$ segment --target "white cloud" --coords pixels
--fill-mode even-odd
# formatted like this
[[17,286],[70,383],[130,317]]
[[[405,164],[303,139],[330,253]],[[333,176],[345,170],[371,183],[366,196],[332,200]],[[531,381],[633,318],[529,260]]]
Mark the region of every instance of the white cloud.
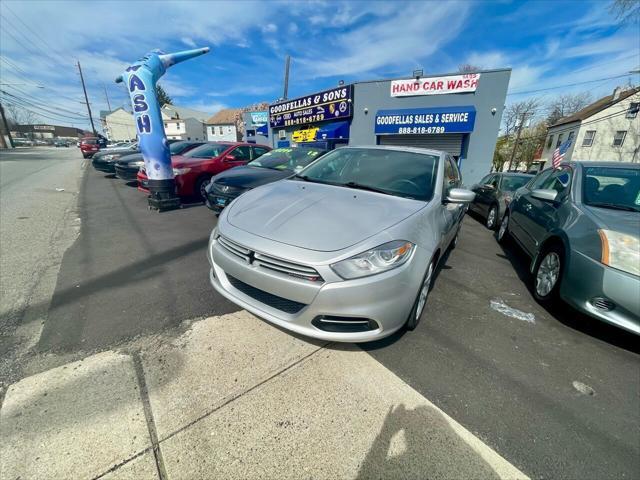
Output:
[[179,105],[181,106],[202,112],[208,113],[212,116],[220,110],[229,107],[225,104],[220,102],[211,102],[209,103],[200,101],[198,102],[189,102]]
[[497,51],[491,51],[489,52],[473,52],[469,55],[464,63],[479,67],[483,69],[489,69],[506,67],[510,64],[504,53]]
[[273,33],[277,32],[278,28],[274,23],[269,23],[262,27],[262,31],[266,33]]
[[184,44],[192,48],[196,48],[197,46],[196,42],[191,38],[187,37],[182,37],[181,40]]

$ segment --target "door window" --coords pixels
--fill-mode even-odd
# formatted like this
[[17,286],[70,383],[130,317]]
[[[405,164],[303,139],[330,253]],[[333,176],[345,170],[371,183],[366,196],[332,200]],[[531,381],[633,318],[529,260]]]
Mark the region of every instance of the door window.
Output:
[[487,175],[480,180],[479,185],[484,185],[489,183],[490,179],[492,176],[492,174],[488,174],[490,175]]
[[570,168],[566,167],[555,171],[542,183],[542,186],[538,188],[546,189],[550,189],[555,190],[558,194],[558,199],[565,196],[568,192],[570,188],[572,172]]
[[497,190],[500,178],[500,176],[499,175],[495,175],[490,179],[489,184],[496,188]]
[[250,154],[251,156],[251,147],[247,146],[239,146],[234,149],[231,153],[235,158],[235,160],[240,161],[250,161],[251,159]]
[[527,187],[531,190],[542,188],[541,186],[549,177],[553,172],[553,169],[548,169],[541,172],[535,177],[533,179]]
[[269,151],[269,150],[259,147],[255,147],[253,148],[254,152],[254,159],[255,159],[261,156],[267,152]]
[[449,156],[445,157],[444,172],[444,193],[448,192],[452,188],[457,188],[460,183],[460,174],[455,164],[451,158]]

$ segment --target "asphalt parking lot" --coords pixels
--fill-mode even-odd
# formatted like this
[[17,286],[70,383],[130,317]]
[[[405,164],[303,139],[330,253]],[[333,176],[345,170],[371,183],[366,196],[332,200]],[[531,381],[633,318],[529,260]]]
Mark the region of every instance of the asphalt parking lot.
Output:
[[[467,216],[458,247],[444,260],[418,330],[359,347],[504,457],[509,462],[532,478],[636,478],[640,467],[640,365],[635,337],[560,306],[548,312],[535,302],[528,288],[527,259],[513,244],[502,248],[478,220]],[[82,356],[115,348],[140,337],[164,333],[179,336],[187,320],[238,313],[238,308],[215,293],[209,284],[205,248],[216,217],[202,205],[189,205],[182,209],[160,214],[147,210],[146,196],[121,180],[111,178],[88,167],[81,178],[77,210],[82,225],[79,239],[65,252],[47,317],[36,348],[41,354]],[[299,341],[314,347],[314,342]]]

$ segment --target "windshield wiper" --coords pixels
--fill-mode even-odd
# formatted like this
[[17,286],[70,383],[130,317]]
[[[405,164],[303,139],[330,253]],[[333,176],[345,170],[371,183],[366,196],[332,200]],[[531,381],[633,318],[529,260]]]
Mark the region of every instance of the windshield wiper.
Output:
[[356,182],[351,181],[340,185],[342,185],[351,188],[369,191],[379,193],[386,194],[390,194],[390,192],[370,186],[357,183],[358,182]]
[[631,211],[635,212],[640,211],[640,209],[630,206],[616,204],[603,202],[594,202],[592,203],[588,203],[589,206],[599,207],[620,210],[627,211]]

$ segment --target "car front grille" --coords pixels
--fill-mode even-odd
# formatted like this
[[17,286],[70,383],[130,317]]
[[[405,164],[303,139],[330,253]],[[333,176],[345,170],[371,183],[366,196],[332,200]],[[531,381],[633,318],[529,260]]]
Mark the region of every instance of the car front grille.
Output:
[[217,194],[226,195],[237,195],[241,193],[246,189],[237,187],[216,183],[212,183],[212,191]]
[[230,275],[226,274],[227,278],[233,287],[255,300],[271,307],[289,314],[293,314],[297,313],[306,306],[305,304],[280,297],[269,293],[254,287],[243,282]]
[[242,259],[249,264],[255,265],[261,268],[276,272],[285,275],[313,282],[323,282],[322,277],[314,268],[285,260],[262,253],[251,250],[220,235],[218,239],[219,244],[228,252]]

